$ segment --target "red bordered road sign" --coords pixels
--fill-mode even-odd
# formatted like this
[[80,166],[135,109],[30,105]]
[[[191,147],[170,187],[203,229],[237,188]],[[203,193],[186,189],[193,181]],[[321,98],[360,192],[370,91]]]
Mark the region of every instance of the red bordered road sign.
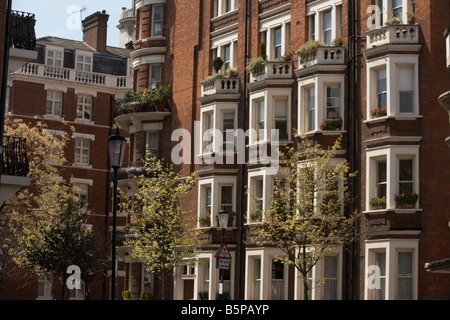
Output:
[[215,255],[216,258],[221,259],[227,259],[231,260],[231,255],[229,251],[228,247],[226,243],[223,243],[219,248]]

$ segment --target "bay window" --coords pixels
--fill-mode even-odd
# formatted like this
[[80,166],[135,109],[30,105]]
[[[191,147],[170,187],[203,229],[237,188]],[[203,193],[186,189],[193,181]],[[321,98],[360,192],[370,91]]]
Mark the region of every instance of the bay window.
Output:
[[259,32],[261,36],[261,42],[264,42],[266,45],[266,57],[267,61],[276,60],[280,60],[282,56],[289,52],[290,30],[290,11],[276,16],[261,20],[259,26]]
[[308,39],[322,42],[328,45],[332,45],[333,40],[342,36],[342,1],[338,0],[329,0],[327,1],[317,1],[307,4],[307,9],[306,14],[308,17]]
[[[405,55],[399,54],[392,54],[382,59],[369,60],[367,63],[367,93],[367,121],[382,116],[401,118],[420,117],[419,112],[418,67],[418,58],[416,54]],[[382,114],[377,114],[376,109],[384,109]]]
[[272,258],[271,273],[271,300],[284,300],[285,279],[284,264],[280,261],[273,259]]
[[366,210],[370,210],[369,202],[374,197],[382,198],[386,196],[386,209],[396,209],[395,196],[404,192],[419,194],[418,189],[419,183],[418,179],[419,175],[418,151],[419,147],[416,145],[397,145],[388,147],[367,151],[366,186]]
[[418,260],[418,239],[391,239],[389,240],[366,240],[365,247],[365,262],[366,266],[365,295],[365,300],[408,300],[417,299]]
[[340,115],[341,101],[341,90],[340,85],[335,85],[337,86],[327,86],[326,91],[327,96],[326,97],[326,119],[328,120],[335,119],[339,119]]
[[288,127],[288,100],[286,99],[278,99],[276,100],[275,101],[275,118],[274,129],[278,130],[278,137],[280,141],[287,141],[289,132]]

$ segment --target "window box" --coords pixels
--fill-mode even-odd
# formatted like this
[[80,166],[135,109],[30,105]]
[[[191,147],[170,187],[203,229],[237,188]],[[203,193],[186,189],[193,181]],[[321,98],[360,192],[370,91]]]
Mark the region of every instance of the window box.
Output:
[[342,128],[343,122],[342,118],[337,119],[327,120],[321,126],[321,130],[326,131],[332,131],[341,130]]
[[211,226],[211,217],[210,213],[206,213],[206,214],[200,217],[197,222],[198,222],[201,228],[206,228]]
[[383,108],[378,108],[371,111],[371,118],[378,118],[387,116],[387,111],[385,107],[381,107]]
[[262,221],[262,217],[263,215],[261,210],[258,209],[253,211],[250,214],[250,218],[251,222],[260,222]]
[[409,194],[411,193],[405,192],[395,196],[396,208],[400,208],[405,209],[415,208],[416,203],[418,199],[418,195],[415,193]]
[[370,201],[370,205],[372,210],[381,210],[386,209],[386,197],[384,196],[381,198],[377,197],[373,197]]

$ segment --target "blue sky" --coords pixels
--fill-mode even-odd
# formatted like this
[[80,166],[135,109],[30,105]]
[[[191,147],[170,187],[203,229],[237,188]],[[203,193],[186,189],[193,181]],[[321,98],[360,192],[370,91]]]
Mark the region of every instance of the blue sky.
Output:
[[12,9],[36,14],[36,33],[37,37],[53,36],[75,40],[82,40],[81,22],[80,12],[74,12],[85,7],[87,9],[81,13],[83,19],[94,12],[105,10],[110,15],[108,23],[108,46],[119,46],[119,31],[117,27],[123,7],[131,8],[132,0],[32,0],[12,0]]

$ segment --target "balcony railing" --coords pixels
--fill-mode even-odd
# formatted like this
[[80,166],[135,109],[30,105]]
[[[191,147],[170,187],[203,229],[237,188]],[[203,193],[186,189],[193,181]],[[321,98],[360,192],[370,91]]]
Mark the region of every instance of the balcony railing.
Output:
[[123,76],[116,76],[98,73],[76,70],[72,69],[45,65],[34,63],[29,63],[24,65],[18,73],[25,75],[54,79],[70,81],[82,84],[103,86],[108,88],[131,89],[132,79],[131,77]]
[[345,47],[321,46],[316,48],[314,52],[304,57],[299,57],[298,64],[300,69],[308,67],[315,65],[334,65],[345,64]]
[[34,14],[24,12],[16,11],[11,11],[11,27],[10,46],[16,48],[21,49],[34,50],[36,43],[35,24],[36,22]]
[[29,170],[29,166],[28,159],[26,151],[26,140],[22,138],[5,136],[3,138],[3,146],[2,161],[1,174],[6,175],[24,177],[28,174]]
[[201,82],[201,93],[202,97],[217,94],[239,94],[239,78],[214,78],[216,79]]
[[387,44],[402,44],[411,43],[415,44],[419,43],[419,25],[387,25],[367,31],[366,34],[367,49]]
[[268,79],[289,79],[293,77],[293,62],[265,62],[262,67],[261,71],[252,73],[250,75],[250,82],[260,81]]

